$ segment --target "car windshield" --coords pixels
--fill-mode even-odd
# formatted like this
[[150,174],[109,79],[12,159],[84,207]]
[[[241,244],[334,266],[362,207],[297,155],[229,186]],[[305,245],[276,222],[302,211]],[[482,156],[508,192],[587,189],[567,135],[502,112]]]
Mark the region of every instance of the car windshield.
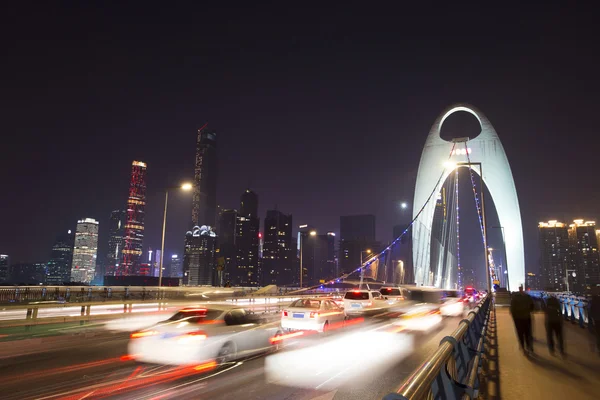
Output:
[[318,300],[299,299],[291,303],[290,307],[302,308],[306,308],[319,309],[320,307],[320,301]]
[[171,317],[168,321],[177,321],[185,319],[189,319],[193,318],[194,322],[199,322],[207,320],[214,320],[218,318],[222,314],[222,310],[198,309],[185,309],[178,312]]
[[399,289],[395,288],[382,288],[381,290],[380,288],[380,293],[385,296],[400,296],[401,294]]
[[368,300],[369,298],[369,293],[367,292],[362,292],[351,291],[347,292],[344,298],[346,299],[353,300]]

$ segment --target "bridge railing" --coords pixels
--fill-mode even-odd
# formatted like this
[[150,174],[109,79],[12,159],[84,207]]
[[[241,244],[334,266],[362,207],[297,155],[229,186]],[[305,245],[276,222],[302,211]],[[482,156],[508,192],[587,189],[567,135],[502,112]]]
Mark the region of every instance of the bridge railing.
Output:
[[415,400],[428,398],[439,399],[472,399],[477,398],[479,391],[479,381],[478,376],[481,368],[484,345],[492,303],[492,296],[486,296],[465,319],[460,322],[457,329],[453,333],[442,340],[436,352],[417,369],[413,373],[400,387],[396,393],[389,394],[382,400]]

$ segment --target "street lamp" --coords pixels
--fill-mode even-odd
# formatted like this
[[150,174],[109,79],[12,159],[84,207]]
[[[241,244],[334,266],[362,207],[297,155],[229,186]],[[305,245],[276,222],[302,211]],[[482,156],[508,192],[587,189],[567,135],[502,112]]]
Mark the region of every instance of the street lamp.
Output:
[[572,277],[576,278],[576,270],[572,269],[571,270],[567,269],[566,268],[565,275],[566,291],[569,292],[570,292],[569,287],[569,283],[568,276],[569,272],[572,272]]
[[158,283],[159,289],[162,285],[163,268],[164,248],[166,228],[167,209],[168,203],[168,196],[169,190],[174,189],[179,189],[185,191],[190,191],[194,186],[190,183],[185,183],[178,187],[173,187],[165,189],[165,200],[163,220],[162,233],[161,250],[159,272],[159,281]]
[[372,252],[372,250],[370,249],[366,249],[368,250],[361,251],[360,256],[361,264],[360,262],[361,268],[361,272],[359,288],[360,290],[362,287],[364,273],[363,262],[363,254],[371,254]]
[[[303,246],[304,232],[300,232],[300,284],[300,288],[302,288],[303,284]],[[316,230],[311,230],[309,233],[310,236],[316,236],[317,234]],[[308,226],[306,225],[301,225],[300,228],[305,228]]]
[[402,202],[400,205],[400,206],[402,209],[406,209],[408,206],[409,205],[405,202]]

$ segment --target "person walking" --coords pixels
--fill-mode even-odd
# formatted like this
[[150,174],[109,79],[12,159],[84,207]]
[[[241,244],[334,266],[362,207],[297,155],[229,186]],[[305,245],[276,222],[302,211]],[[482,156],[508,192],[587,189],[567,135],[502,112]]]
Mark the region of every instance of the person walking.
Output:
[[565,356],[564,345],[562,321],[563,320],[561,312],[561,303],[556,297],[552,296],[547,298],[545,306],[546,325],[547,341],[548,347],[551,354],[554,355],[554,337],[555,335],[558,342],[558,347],[560,352],[563,357]]
[[520,346],[526,355],[534,352],[533,346],[532,327],[531,313],[534,308],[534,304],[530,296],[523,291],[523,286],[519,286],[519,292],[513,294],[511,300],[510,309],[517,333]]

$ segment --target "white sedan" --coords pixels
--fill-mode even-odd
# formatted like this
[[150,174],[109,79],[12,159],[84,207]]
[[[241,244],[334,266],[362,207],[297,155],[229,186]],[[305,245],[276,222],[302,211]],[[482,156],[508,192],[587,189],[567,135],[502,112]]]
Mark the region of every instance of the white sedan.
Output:
[[342,326],[345,319],[344,310],[336,304],[333,300],[318,298],[297,299],[282,311],[281,322],[281,328],[286,331],[299,330],[324,332],[333,327]]
[[215,305],[209,305],[182,309],[166,321],[160,322],[149,328],[132,333],[128,346],[129,354],[138,361],[150,363],[178,365],[185,365],[196,364],[212,361],[223,363],[248,355],[273,349],[273,345],[270,339],[279,333],[278,321],[274,318],[273,322],[266,322],[264,318],[248,313],[245,309],[233,306]]

